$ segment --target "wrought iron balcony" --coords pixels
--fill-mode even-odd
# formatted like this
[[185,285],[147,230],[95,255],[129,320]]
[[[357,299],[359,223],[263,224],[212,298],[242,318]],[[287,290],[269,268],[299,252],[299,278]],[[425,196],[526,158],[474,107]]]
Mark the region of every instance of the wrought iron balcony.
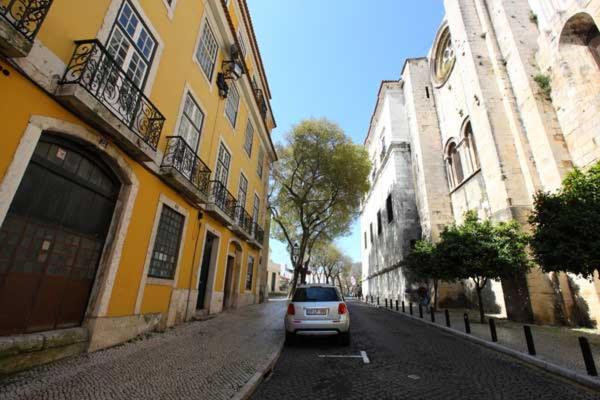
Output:
[[252,237],[253,227],[253,222],[252,218],[248,212],[240,205],[237,205],[235,213],[235,220],[236,224],[235,227],[236,231],[245,236],[249,241]]
[[6,57],[22,57],[27,56],[31,49],[34,40],[49,10],[53,0],[0,0],[0,50]]
[[207,209],[214,214],[214,216],[233,227],[235,223],[235,216],[237,201],[235,198],[220,181],[210,181],[211,191],[209,203]]
[[167,146],[160,169],[162,176],[192,201],[197,204],[207,204],[210,191],[210,177],[211,171],[181,136],[167,136]]
[[255,93],[261,115],[264,121],[266,118],[267,110],[267,106],[263,92],[261,89],[255,88]]
[[58,88],[56,95],[77,111],[92,124],[109,134],[129,153],[141,161],[155,160],[157,146],[165,119],[160,112],[115,60],[99,41],[95,39],[75,42],[76,48]]
[[264,232],[263,228],[258,225],[258,223],[253,223],[253,234],[254,240],[253,242],[260,247],[262,247],[264,240]]

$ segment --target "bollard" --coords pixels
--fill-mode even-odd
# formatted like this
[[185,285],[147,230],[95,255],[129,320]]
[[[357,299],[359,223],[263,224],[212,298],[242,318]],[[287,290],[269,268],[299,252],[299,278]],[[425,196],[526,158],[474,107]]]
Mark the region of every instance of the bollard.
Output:
[[379,307],[380,303],[380,300],[378,295],[377,300],[377,304]]
[[405,313],[406,312],[405,309],[405,304],[403,300],[402,303],[402,312]]
[[450,318],[448,309],[445,309],[445,315],[446,325],[447,327],[451,327]]
[[595,364],[594,360],[588,340],[584,337],[579,337],[579,342],[583,357],[586,367],[588,375],[593,376],[598,376],[598,373]]
[[388,308],[388,300],[386,297],[385,302],[385,308]]
[[536,355],[536,352],[532,334],[530,326],[525,325],[523,326],[527,345],[528,351],[530,355]]
[[422,305],[423,304],[419,303],[419,315],[422,320],[423,317],[423,312]]
[[431,321],[431,322],[435,323],[435,312],[433,307],[430,307]]
[[464,316],[465,332],[468,334],[472,333],[471,332],[470,326],[469,317],[467,313],[464,313],[464,314],[463,318]]
[[493,342],[497,342],[498,341],[497,337],[496,326],[494,318],[489,318],[489,324],[491,336],[491,338]]
[[395,306],[397,312],[398,310],[399,312],[399,302],[397,299],[395,303],[396,307]]
[[411,301],[409,304],[410,315],[413,315],[413,305]]

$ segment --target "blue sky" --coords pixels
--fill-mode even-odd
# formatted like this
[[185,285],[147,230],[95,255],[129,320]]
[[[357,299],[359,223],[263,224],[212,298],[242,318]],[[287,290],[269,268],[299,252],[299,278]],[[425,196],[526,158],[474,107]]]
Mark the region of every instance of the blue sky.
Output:
[[[426,56],[443,16],[442,0],[247,0],[272,94],[272,106],[278,126],[273,132],[273,139],[276,143],[301,119],[313,117],[325,117],[338,123],[355,142],[362,144],[367,131],[381,79],[398,79],[405,58]],[[360,224],[356,221],[351,236],[336,240],[342,250],[356,261],[360,261]],[[271,240],[272,260],[289,265],[289,258],[283,244]]]

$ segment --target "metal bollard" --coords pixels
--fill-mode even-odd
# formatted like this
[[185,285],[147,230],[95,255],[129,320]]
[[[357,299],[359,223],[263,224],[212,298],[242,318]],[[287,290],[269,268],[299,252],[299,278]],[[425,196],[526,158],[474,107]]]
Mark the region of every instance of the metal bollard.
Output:
[[579,342],[588,375],[593,376],[598,376],[598,373],[595,364],[594,360],[588,340],[584,337],[579,337]]
[[396,311],[399,311],[399,302],[400,301],[396,300],[395,305]]
[[435,323],[435,312],[433,307],[430,307],[430,310],[431,322]]
[[380,303],[380,300],[378,295],[377,300],[377,304],[379,307]]
[[410,315],[413,315],[413,306],[412,302],[409,302],[409,305]]
[[528,351],[530,355],[536,355],[536,351],[530,326],[525,325],[523,326],[527,345]]
[[447,327],[451,327],[450,317],[448,309],[445,309],[445,317],[446,325]]
[[385,302],[385,308],[388,308],[388,300],[386,297]]
[[402,312],[404,313],[406,312],[405,307],[405,303],[406,302],[402,301]]
[[491,336],[491,338],[493,342],[497,342],[498,341],[497,336],[495,320],[494,318],[489,318],[489,324]]
[[469,317],[467,313],[464,313],[463,319],[464,317],[465,331],[468,335],[469,334],[471,333]]
[[422,305],[423,304],[419,303],[419,315],[422,320],[423,317],[423,312]]

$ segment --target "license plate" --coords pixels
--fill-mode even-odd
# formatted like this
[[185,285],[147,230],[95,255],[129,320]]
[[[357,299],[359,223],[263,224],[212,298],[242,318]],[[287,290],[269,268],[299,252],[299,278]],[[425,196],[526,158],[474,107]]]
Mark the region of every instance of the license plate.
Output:
[[327,309],[307,309],[306,312],[307,315],[326,315],[327,313]]

